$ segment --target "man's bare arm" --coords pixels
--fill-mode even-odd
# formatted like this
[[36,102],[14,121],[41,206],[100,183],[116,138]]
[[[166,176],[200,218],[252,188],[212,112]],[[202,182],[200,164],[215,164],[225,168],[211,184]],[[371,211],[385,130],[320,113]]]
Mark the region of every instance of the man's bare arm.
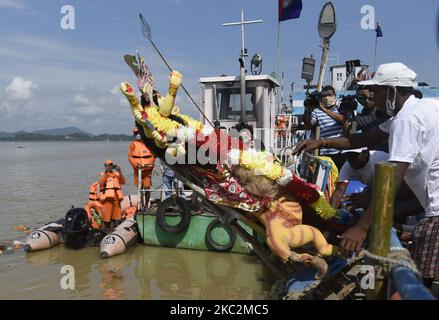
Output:
[[343,121],[343,115],[339,113],[333,111],[327,108],[321,107],[318,108],[325,113],[335,121],[341,124]]
[[388,139],[388,133],[383,132],[377,127],[369,131],[362,133],[358,133],[351,135],[347,137],[340,137],[328,139],[314,140],[305,140],[301,142],[297,145],[293,151],[293,154],[297,154],[303,152],[311,151],[320,148],[350,149],[354,149],[358,148],[371,146],[378,143],[382,142],[386,142]]
[[[346,250],[351,251],[356,251],[358,252],[363,244],[371,225],[373,216],[371,205],[361,218],[356,225],[346,231],[342,236],[341,246]],[[406,172],[410,164],[402,162],[394,162],[397,166],[395,190],[398,190],[402,183]]]

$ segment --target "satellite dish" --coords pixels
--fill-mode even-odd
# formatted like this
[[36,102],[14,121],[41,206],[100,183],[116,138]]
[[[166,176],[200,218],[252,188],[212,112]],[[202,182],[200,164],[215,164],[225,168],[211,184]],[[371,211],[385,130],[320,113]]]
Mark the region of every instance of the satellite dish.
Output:
[[325,40],[329,40],[332,37],[336,30],[336,17],[334,5],[333,6],[332,2],[327,2],[323,7],[320,14],[318,26],[318,31],[321,38]]

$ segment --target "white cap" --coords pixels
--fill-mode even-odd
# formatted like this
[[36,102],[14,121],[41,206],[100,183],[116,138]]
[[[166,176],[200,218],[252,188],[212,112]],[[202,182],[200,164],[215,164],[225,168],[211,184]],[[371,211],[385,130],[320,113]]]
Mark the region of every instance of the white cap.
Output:
[[359,82],[358,85],[370,86],[372,85],[400,87],[411,87],[415,85],[414,81],[415,81],[417,74],[412,70],[405,65],[399,62],[393,63],[383,64],[379,66],[374,76],[371,80],[363,81]]
[[342,150],[341,154],[342,152],[342,154],[351,153],[358,153],[358,154],[362,152],[363,151],[368,150],[368,148],[367,147],[363,147],[363,148],[354,149]]

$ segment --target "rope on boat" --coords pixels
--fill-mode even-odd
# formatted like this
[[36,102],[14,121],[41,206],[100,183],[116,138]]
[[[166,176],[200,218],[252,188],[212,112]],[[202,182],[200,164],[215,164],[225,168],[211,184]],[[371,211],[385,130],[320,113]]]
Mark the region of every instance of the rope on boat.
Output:
[[388,275],[395,266],[401,266],[405,267],[409,269],[419,276],[420,273],[411,257],[409,252],[407,249],[399,247],[391,247],[390,252],[387,257],[376,255],[364,249],[362,251],[365,257],[374,260],[383,266],[385,272],[386,272]]
[[[395,266],[402,266],[410,270],[419,276],[420,274],[414,262],[411,258],[410,253],[407,249],[399,247],[391,247],[390,252],[387,257],[376,255],[363,248],[359,254],[347,260],[347,266],[350,266],[366,258],[373,260],[383,267],[384,272],[387,276]],[[285,282],[279,281],[272,289],[272,293],[284,300],[298,300],[305,296],[309,292],[317,288],[325,278],[315,281],[304,289],[300,291],[288,292],[290,293],[285,292]]]

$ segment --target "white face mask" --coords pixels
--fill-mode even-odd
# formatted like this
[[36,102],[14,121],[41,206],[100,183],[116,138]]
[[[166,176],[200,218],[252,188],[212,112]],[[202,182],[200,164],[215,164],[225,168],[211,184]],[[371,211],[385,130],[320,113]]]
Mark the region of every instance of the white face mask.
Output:
[[336,100],[335,96],[329,96],[327,97],[326,97],[322,99],[322,103],[324,107],[330,107],[334,105],[335,105],[336,101]]
[[393,88],[395,92],[394,93],[393,102],[390,98],[390,86],[387,90],[386,107],[386,111],[387,115],[391,117],[395,116],[396,102],[396,97],[397,91],[396,87]]
[[135,137],[136,140],[140,140],[141,138],[140,134],[136,134]]

